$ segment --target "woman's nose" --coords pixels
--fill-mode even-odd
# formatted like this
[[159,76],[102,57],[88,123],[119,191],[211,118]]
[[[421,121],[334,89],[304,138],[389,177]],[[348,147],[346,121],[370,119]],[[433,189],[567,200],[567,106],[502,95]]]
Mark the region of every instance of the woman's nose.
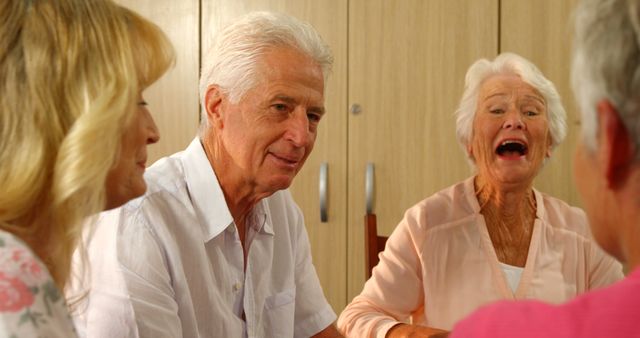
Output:
[[153,144],[158,142],[160,138],[160,134],[156,124],[153,118],[150,114],[148,114],[147,127],[147,144]]
[[525,129],[525,124],[520,113],[513,111],[506,113],[506,117],[502,127],[505,129]]

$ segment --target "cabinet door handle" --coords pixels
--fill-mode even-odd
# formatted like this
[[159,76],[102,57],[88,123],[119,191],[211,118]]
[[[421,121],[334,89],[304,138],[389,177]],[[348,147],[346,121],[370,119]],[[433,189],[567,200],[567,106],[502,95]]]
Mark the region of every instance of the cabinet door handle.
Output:
[[365,188],[366,214],[374,214],[373,208],[374,184],[374,173],[375,169],[373,163],[367,163],[366,169]]
[[324,223],[328,222],[327,203],[327,184],[328,166],[327,162],[323,162],[320,167],[319,179],[319,183],[320,217],[320,221]]

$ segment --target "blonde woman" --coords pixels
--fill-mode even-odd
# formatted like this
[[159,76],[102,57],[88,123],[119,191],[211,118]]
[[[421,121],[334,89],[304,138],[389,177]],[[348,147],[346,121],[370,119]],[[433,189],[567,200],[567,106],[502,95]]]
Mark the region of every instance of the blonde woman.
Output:
[[86,218],[103,210],[116,207],[144,193],[146,186],[143,178],[147,145],[158,140],[158,132],[141,96],[142,91],[164,73],[173,61],[173,49],[164,34],[154,25],[132,12],[109,1],[63,0],[4,0],[0,5],[0,337],[72,337],[75,333],[61,291],[69,278],[71,257]]

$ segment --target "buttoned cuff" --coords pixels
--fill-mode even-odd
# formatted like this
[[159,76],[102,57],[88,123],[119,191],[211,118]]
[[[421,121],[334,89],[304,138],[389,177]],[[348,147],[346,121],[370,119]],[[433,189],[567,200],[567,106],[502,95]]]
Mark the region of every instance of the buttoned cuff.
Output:
[[311,317],[307,319],[300,323],[296,323],[294,331],[294,337],[310,337],[318,333],[326,328],[331,325],[335,321],[337,317],[335,313],[329,304],[326,304],[325,308],[320,311]]
[[376,338],[385,338],[389,330],[393,327],[397,325],[403,323],[390,319],[386,319],[379,321],[376,325]]

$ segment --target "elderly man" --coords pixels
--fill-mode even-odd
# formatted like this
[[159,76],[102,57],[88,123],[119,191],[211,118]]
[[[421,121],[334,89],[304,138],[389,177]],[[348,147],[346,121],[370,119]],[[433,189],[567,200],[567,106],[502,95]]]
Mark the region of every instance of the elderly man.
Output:
[[86,300],[80,304],[75,320],[81,337],[328,337],[340,335],[332,324],[336,316],[324,297],[311,259],[309,243],[302,215],[287,189],[312,150],[320,121],[324,114],[324,81],[332,62],[330,50],[311,26],[285,15],[259,12],[247,15],[221,31],[204,59],[200,90],[204,112],[199,136],[183,151],[158,161],[147,172],[148,191],[144,196],[112,212],[101,214],[96,231],[88,239],[91,284]]
[[624,280],[607,288],[588,293],[560,306],[552,306],[537,302],[501,303],[482,309],[454,327],[453,337],[640,337],[640,193],[640,0],[584,0],[576,12],[576,45],[572,72],[574,89],[582,114],[582,138],[575,155],[575,170],[576,182],[584,202],[594,236],[603,249],[628,265],[631,272]]

